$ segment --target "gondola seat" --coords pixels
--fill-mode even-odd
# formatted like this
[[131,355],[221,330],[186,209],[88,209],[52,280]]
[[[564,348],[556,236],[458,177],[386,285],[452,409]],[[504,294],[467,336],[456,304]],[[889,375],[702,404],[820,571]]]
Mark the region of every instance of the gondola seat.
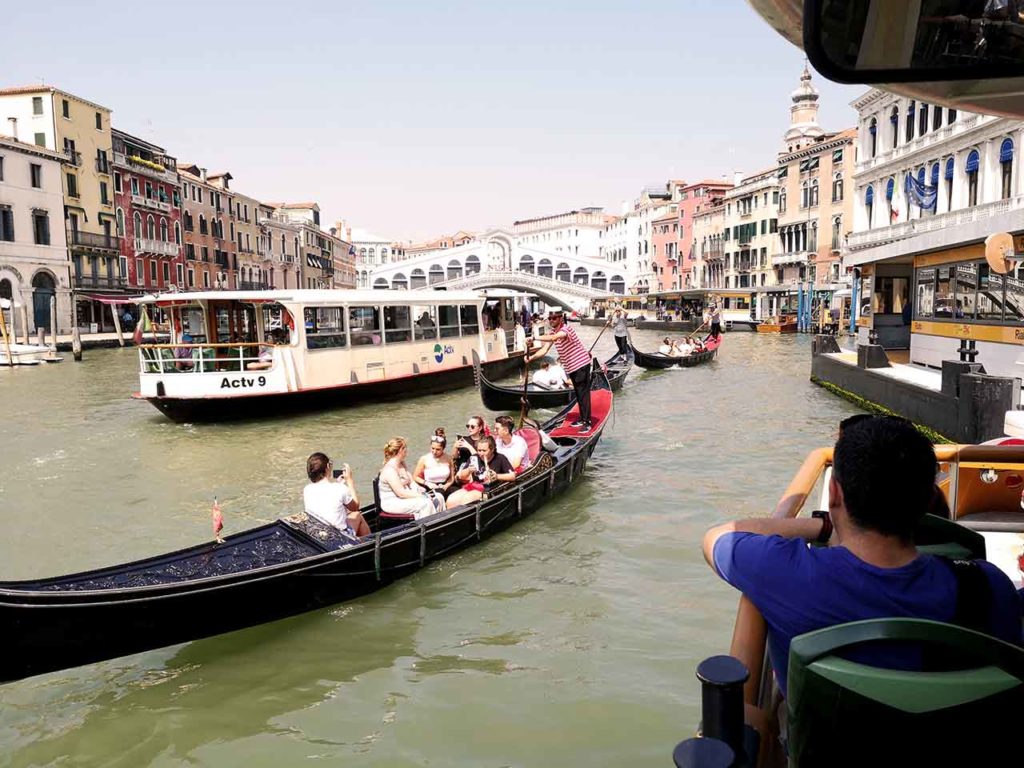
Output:
[[543,450],[542,440],[538,429],[530,426],[523,426],[515,433],[523,438],[527,445],[528,449],[528,455],[530,466],[534,463],[540,455]]
[[379,486],[379,474],[373,478],[372,486],[374,501],[374,505],[378,513],[379,527],[383,530],[403,525],[414,520],[415,516],[411,513],[395,513],[385,512],[382,510]]
[[[792,640],[788,664],[787,741],[791,766],[902,765],[1000,765],[1019,751],[1019,720],[1024,708],[1024,649],[960,626],[916,619],[900,618],[852,622],[804,634]],[[920,651],[922,659],[935,660],[920,671],[884,669],[843,658],[853,648],[864,649],[875,643],[904,644]]]

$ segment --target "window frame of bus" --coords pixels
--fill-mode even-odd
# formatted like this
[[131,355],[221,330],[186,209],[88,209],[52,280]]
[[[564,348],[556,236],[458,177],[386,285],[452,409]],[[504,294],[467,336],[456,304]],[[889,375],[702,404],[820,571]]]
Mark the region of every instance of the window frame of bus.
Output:
[[[332,305],[330,306],[308,306],[304,308],[303,317],[306,341],[306,349],[312,351],[318,351],[330,349],[345,349],[349,346],[346,308],[342,305]],[[334,311],[338,312],[337,319],[341,325],[340,333],[336,328],[332,328],[328,333],[323,333],[319,331],[321,324],[321,311]],[[311,343],[315,339],[324,341],[325,343],[315,345]],[[313,323],[313,328],[305,327],[309,322]],[[310,313],[314,313],[313,319],[310,318]]]
[[[381,305],[347,305],[350,346],[354,349],[361,346],[381,346],[384,342],[382,328]],[[368,330],[361,327],[356,331],[352,316],[357,313],[369,317],[370,313],[360,312],[363,310],[372,310],[372,316],[375,322],[375,327]],[[357,338],[361,339],[370,338],[370,343],[356,343]],[[373,340],[375,335],[377,340]]]
[[[478,305],[474,304],[459,304],[459,311],[460,334],[463,336],[474,336],[480,334],[480,309]],[[467,309],[472,312],[475,322],[467,323],[464,319]]]
[[[178,310],[181,321],[182,335],[187,334],[192,337],[193,343],[200,344],[205,344],[207,341],[206,326],[207,320],[206,312],[201,305],[196,304],[182,307]],[[192,330],[194,320],[202,331],[197,333]],[[141,322],[141,317],[136,322]]]
[[[955,304],[958,294],[955,290],[956,284],[954,280],[954,290],[951,294],[953,309],[950,316],[939,315],[933,316],[920,315],[920,318],[936,322],[953,323],[963,323],[968,320],[971,324],[997,326],[1017,326],[1024,322],[1024,311],[1019,316],[1007,317],[1008,305],[1007,298],[1010,290],[1009,279],[1024,284],[1024,262],[1005,276],[991,271],[986,261],[977,259],[967,259],[933,266],[915,268],[915,283],[920,286],[924,283],[919,279],[921,274],[934,270],[933,283],[933,291],[937,291],[938,271],[941,267],[955,270],[958,265],[968,263],[977,265],[977,277],[974,293],[975,316],[955,317]],[[979,317],[978,313],[980,288],[983,281],[987,284],[999,286],[998,294],[1002,308],[998,317],[991,315]],[[1020,292],[1024,305],[1024,287]]]
[[[460,334],[460,327],[459,320],[460,318],[459,305],[442,304],[437,306],[437,315],[439,338],[457,338]],[[453,317],[445,317],[449,312],[453,313]],[[446,321],[454,318],[454,324]]]
[[[412,325],[412,314],[410,305],[398,304],[400,305],[383,305],[382,309],[383,315],[383,332],[385,344],[409,343],[413,338]],[[403,312],[405,326],[401,324]],[[389,324],[389,314],[394,319]]]
[[[435,341],[438,337],[438,327],[436,309],[436,305],[414,305],[411,312],[413,319],[413,337],[415,341]],[[432,325],[428,326],[421,325],[420,321],[425,312],[428,316]]]
[[[285,331],[288,337],[287,344],[291,345],[294,335],[286,323],[285,318],[289,311],[282,305],[278,303],[266,303],[260,305],[258,313],[263,335],[262,338],[264,342],[271,342],[271,335],[274,330],[281,329]],[[271,322],[273,313],[277,313],[279,317],[277,326],[273,328]]]

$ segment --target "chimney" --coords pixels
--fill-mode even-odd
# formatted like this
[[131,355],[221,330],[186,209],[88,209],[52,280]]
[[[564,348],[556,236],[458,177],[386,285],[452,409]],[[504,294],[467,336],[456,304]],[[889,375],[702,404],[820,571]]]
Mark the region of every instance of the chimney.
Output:
[[207,181],[207,168],[200,168],[200,176],[202,181],[205,182]]
[[10,126],[10,134],[13,139],[18,140],[17,119],[16,117],[9,117],[8,119]]
[[734,186],[738,186],[742,183],[743,179],[743,172],[736,170],[738,171],[734,171]]

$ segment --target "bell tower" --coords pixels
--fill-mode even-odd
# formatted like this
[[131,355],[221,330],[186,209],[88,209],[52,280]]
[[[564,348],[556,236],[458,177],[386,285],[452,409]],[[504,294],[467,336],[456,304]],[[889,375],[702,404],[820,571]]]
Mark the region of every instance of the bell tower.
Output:
[[796,151],[812,144],[824,135],[825,131],[820,126],[817,120],[819,93],[811,83],[812,76],[806,63],[798,87],[791,95],[791,124],[784,136],[785,152],[790,153]]

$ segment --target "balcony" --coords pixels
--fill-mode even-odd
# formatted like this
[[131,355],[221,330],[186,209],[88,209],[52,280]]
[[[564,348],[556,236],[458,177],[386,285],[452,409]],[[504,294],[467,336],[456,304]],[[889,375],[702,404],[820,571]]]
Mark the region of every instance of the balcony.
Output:
[[68,164],[79,168],[82,164],[81,153],[67,148],[64,153],[68,160],[67,159]]
[[134,172],[140,173],[177,186],[178,181],[176,172],[171,168],[165,167],[164,163],[146,159],[136,155],[128,155],[114,150],[113,155],[114,165],[130,169]]
[[171,209],[170,203],[161,201],[156,198],[151,198],[132,193],[131,197],[132,205],[136,207],[147,208],[169,214]]
[[109,277],[76,275],[73,279],[73,287],[77,289],[115,289],[124,290],[127,286],[127,282],[126,278],[120,277]]
[[[956,134],[963,133],[975,127],[979,122],[980,115],[959,115],[957,121],[938,130],[930,132],[907,143],[902,143],[895,148],[879,149],[875,157],[857,162],[855,173],[857,174],[916,154],[928,150],[934,151],[935,145],[943,143]],[[904,136],[901,130],[900,139]]]
[[721,261],[724,257],[724,249],[720,248],[713,248],[709,249],[701,249],[701,259],[707,261]]
[[272,286],[265,282],[259,282],[239,281],[238,286],[238,290],[248,291],[271,290]]
[[97,234],[73,230],[69,234],[69,244],[72,246],[87,249],[117,251],[119,248],[119,238],[115,236],[103,234]]
[[177,243],[145,238],[136,238],[134,242],[135,244],[135,252],[137,255],[147,253],[161,256],[174,257],[179,256],[179,247]]
[[772,256],[771,261],[772,266],[776,266],[797,265],[806,263],[809,259],[810,255],[807,251],[798,251],[796,252],[789,252]]
[[1024,195],[1023,195],[935,215],[931,215],[894,225],[856,232],[849,235],[847,246],[849,251],[856,251],[905,239],[920,234],[984,220],[992,216],[1024,209]]

